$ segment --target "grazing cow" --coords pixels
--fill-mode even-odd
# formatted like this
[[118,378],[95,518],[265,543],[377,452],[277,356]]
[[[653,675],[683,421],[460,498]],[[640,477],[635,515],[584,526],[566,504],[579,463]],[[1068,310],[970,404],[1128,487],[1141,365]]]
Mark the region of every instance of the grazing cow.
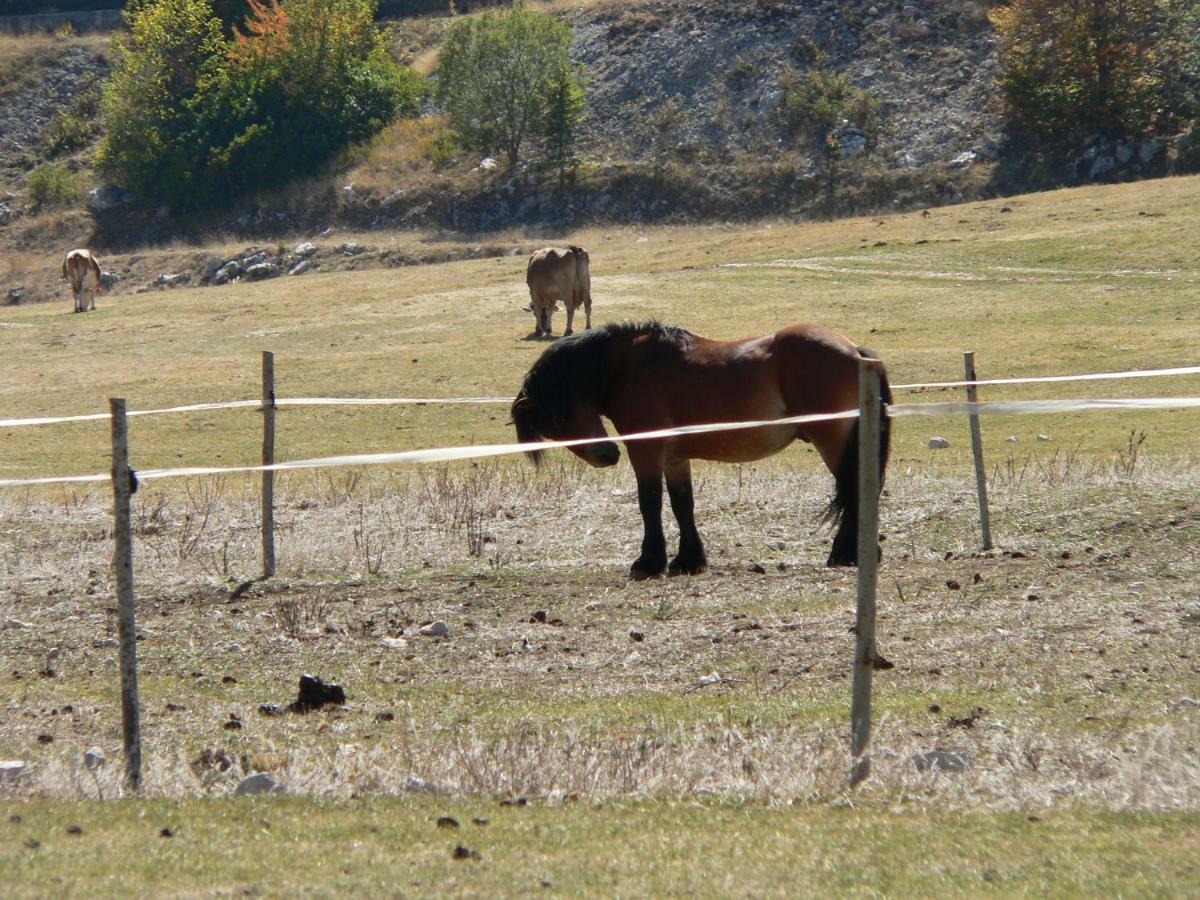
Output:
[[95,291],[102,287],[102,276],[100,266],[89,249],[73,249],[67,253],[62,265],[62,274],[70,283],[75,303],[74,312],[83,312],[95,309]]
[[565,335],[572,335],[574,311],[583,305],[586,316],[586,328],[591,329],[591,305],[589,259],[587,251],[577,246],[543,248],[532,253],[527,267],[526,280],[531,294],[531,308],[536,320],[535,336],[552,335],[551,317],[558,300],[562,300],[567,316]]

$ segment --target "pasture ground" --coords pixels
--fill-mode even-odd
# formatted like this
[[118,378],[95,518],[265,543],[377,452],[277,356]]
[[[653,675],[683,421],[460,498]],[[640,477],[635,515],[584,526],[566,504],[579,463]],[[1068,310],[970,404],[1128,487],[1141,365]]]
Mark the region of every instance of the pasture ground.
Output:
[[[147,800],[95,803],[118,795],[120,760],[107,490],[61,487],[0,493],[0,617],[22,624],[0,630],[0,757],[27,760],[28,778],[4,788],[0,877],[35,894],[58,891],[179,893],[397,891],[616,893],[1189,893],[1195,884],[1200,782],[1200,529],[1194,437],[1200,415],[1184,412],[984,420],[997,551],[980,555],[964,422],[900,419],[882,520],[879,644],[897,668],[877,675],[874,776],[853,793],[845,786],[854,574],[823,568],[830,534],[815,527],[831,483],[802,446],[755,466],[699,468],[698,520],[713,566],[704,577],[632,584],[623,578],[641,533],[628,469],[589,471],[563,457],[537,472],[518,459],[433,469],[331,470],[279,479],[280,576],[246,585],[258,573],[255,482],[242,476],[148,483],[136,496],[135,518]],[[575,236],[593,251],[597,320],[657,316],[714,336],[752,335],[800,318],[826,322],[872,346],[887,360],[894,383],[960,376],[961,350],[976,349],[984,376],[1151,368],[1195,363],[1199,266],[1190,242],[1200,180],[1177,179],[825,225],[598,232]],[[529,340],[519,259],[501,259],[110,299],[85,317],[48,307],[6,309],[0,325],[0,417],[101,411],[105,395],[126,395],[132,409],[257,396],[257,350],[276,351],[280,396],[511,395],[543,344]],[[504,407],[285,412],[280,458],[510,439]],[[253,463],[258,439],[253,413],[134,419],[134,466]],[[107,470],[105,426],[0,429],[2,478]],[[984,397],[1195,395],[1199,378],[994,390]],[[305,670],[346,686],[348,707],[299,715],[284,710]],[[294,797],[236,801],[223,797],[250,771],[269,771]],[[96,745],[110,761],[92,772],[81,754]],[[432,619],[449,626],[441,639],[416,633]],[[934,432],[952,439],[944,452],[924,448]],[[481,858],[451,859],[459,843]]]

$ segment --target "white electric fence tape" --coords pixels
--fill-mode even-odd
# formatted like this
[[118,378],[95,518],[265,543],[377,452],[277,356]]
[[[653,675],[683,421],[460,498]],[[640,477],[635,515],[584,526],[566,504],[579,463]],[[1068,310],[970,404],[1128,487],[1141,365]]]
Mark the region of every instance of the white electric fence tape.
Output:
[[[512,402],[512,398],[479,398],[322,398],[276,399],[275,407],[328,406],[489,404],[507,404]],[[126,413],[127,417],[155,415],[242,408],[257,409],[262,407],[262,400],[243,400],[217,403],[199,404],[151,410],[131,410]],[[110,420],[109,412],[69,416],[17,419],[0,419],[0,428]]]
[[[1190,375],[1200,374],[1200,365],[1164,369],[1071,375],[989,379],[984,380],[916,383],[891,385],[892,390],[945,389],[974,386],[1047,383]],[[483,405],[512,403],[511,398],[497,397],[463,397],[459,398],[313,398],[275,399],[276,408],[314,406],[455,405]],[[197,404],[160,409],[128,411],[127,417],[156,415],[241,408],[261,408],[262,400],[243,400],[215,403]],[[0,428],[58,424],[109,420],[109,412],[80,415],[16,419],[0,419]]]
[[1023,384],[1120,379],[1200,374],[1200,366],[1163,369],[1071,375],[989,379],[974,381],[960,381],[899,384],[891,385],[892,390],[925,389],[939,388],[944,389],[977,386],[1013,384]]
[[[755,428],[856,418],[859,410],[854,409],[830,414],[792,416],[778,419],[682,426],[632,434],[524,444],[483,445],[425,449],[385,453],[336,456],[274,464],[270,466],[208,467],[137,470],[137,478],[142,481],[166,478],[367,465],[440,462],[482,458],[613,441],[628,442]],[[988,414],[1035,414],[1081,412],[1093,410],[1168,410],[1200,407],[1200,397],[1173,398],[1014,401],[1010,402],[905,404],[889,406],[890,417],[961,415],[965,413]],[[0,480],[0,488],[57,484],[102,482],[110,479],[108,473],[96,475]]]

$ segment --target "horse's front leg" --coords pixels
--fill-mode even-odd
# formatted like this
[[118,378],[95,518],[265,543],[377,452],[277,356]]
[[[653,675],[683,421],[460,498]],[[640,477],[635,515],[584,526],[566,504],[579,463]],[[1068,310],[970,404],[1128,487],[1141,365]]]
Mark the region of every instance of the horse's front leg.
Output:
[[706,570],[707,564],[704,547],[694,523],[694,504],[690,460],[685,460],[665,468],[666,484],[672,510],[680,528],[680,542],[678,555],[670,562],[668,572],[670,576],[700,574]]
[[661,518],[663,486],[661,470],[656,468],[651,471],[641,472],[636,467],[639,507],[643,521],[644,535],[640,555],[630,568],[630,579],[643,580],[660,576],[666,568],[666,547]]

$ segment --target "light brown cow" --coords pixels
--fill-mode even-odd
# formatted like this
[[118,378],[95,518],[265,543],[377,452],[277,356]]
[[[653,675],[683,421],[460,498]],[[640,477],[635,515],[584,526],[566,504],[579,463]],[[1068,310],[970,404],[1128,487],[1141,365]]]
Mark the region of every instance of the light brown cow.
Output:
[[103,286],[100,265],[88,249],[73,249],[67,253],[62,265],[62,274],[70,283],[75,303],[74,312],[83,312],[95,309],[95,291]]
[[583,248],[576,246],[540,248],[531,255],[527,268],[526,279],[531,294],[531,308],[536,320],[535,335],[552,335],[551,317],[559,299],[563,302],[567,316],[565,335],[573,334],[573,313],[582,305],[585,311],[587,328],[591,329],[591,306],[589,256]]

